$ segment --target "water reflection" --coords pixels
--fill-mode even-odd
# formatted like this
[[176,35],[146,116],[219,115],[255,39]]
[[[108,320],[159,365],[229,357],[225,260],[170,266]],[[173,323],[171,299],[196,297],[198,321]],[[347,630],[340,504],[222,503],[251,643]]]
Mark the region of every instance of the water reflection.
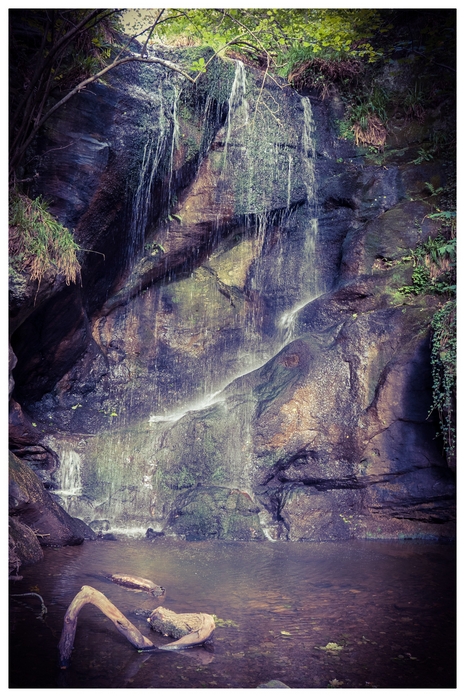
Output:
[[[46,550],[44,562],[23,571],[23,580],[10,586],[10,593],[40,592],[49,610],[44,621],[34,619],[41,611],[37,598],[11,598],[10,688],[252,688],[276,678],[293,688],[325,688],[332,682],[345,688],[451,688],[455,686],[455,555],[453,546],[414,542],[351,542],[318,544],[189,542],[163,538],[152,541],[91,541],[82,546]],[[180,653],[138,653],[115,629],[111,622],[92,605],[82,609],[70,669],[60,672],[57,668],[57,646],[67,605],[85,583],[103,592],[156,646],[172,640],[150,631],[143,613],[161,604],[177,612],[202,611],[218,616],[213,653],[197,647]],[[165,600],[112,584],[105,576],[114,573],[132,573],[152,580],[167,589]]]

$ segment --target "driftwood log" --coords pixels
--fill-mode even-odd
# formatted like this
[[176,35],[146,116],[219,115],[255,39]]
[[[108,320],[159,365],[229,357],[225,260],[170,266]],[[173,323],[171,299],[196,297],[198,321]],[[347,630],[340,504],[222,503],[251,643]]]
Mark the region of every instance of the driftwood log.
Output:
[[68,608],[64,618],[64,624],[59,644],[59,654],[60,666],[63,670],[68,667],[74,642],[77,625],[77,621],[80,610],[88,603],[95,605],[98,608],[110,619],[121,634],[125,636],[130,643],[140,650],[158,650],[151,641],[142,635],[138,629],[100,592],[90,586],[83,586],[80,591],[74,598]]
[[147,579],[136,576],[125,574],[115,574],[107,576],[108,579],[115,583],[123,586],[129,589],[139,590],[147,592],[157,597],[165,595],[166,589],[160,586]]
[[155,609],[147,620],[152,629],[165,635],[169,635],[179,640],[160,647],[163,650],[180,650],[197,645],[201,645],[211,638],[215,628],[215,624],[213,616],[205,613],[190,613],[178,614],[170,610],[163,607],[159,607]]
[[157,647],[136,628],[104,594],[90,586],[83,586],[80,591],[74,598],[66,611],[62,632],[59,643],[59,661],[61,669],[66,669],[69,665],[71,653],[73,648],[79,612],[87,604],[93,604],[105,614],[113,623],[119,632],[135,647],[139,650],[149,651],[166,650],[179,650],[202,644],[212,637],[215,627],[214,619],[211,615],[202,613],[192,614],[177,614],[162,607],[155,609],[147,620],[152,628],[162,634],[180,638],[176,641],[163,646]]

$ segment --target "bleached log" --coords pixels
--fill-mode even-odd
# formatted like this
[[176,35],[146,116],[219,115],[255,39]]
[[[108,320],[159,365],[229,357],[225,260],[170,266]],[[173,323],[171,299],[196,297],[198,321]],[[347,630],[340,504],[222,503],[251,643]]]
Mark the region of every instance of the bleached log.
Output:
[[159,647],[160,650],[180,650],[203,644],[211,638],[215,629],[215,624],[213,616],[205,613],[188,613],[178,614],[173,611],[160,606],[154,610],[147,620],[153,630],[179,639],[171,643]]
[[165,595],[166,589],[147,579],[132,575],[124,574],[114,574],[107,577],[113,582],[129,589],[138,590],[148,592],[157,597]]
[[59,645],[59,653],[60,667],[65,670],[69,664],[70,656],[73,648],[79,612],[86,604],[93,604],[105,614],[113,623],[119,632],[126,637],[127,640],[139,650],[158,650],[151,641],[141,634],[139,630],[100,592],[91,586],[83,586],[80,591],[74,598],[68,608],[64,618],[64,623]]

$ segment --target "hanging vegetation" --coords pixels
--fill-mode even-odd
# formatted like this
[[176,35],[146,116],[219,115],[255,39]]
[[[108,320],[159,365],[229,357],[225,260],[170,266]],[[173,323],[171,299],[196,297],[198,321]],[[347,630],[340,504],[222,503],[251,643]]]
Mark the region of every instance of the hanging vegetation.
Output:
[[433,332],[431,357],[433,384],[433,405],[431,412],[436,411],[439,417],[440,425],[440,432],[443,438],[445,452],[449,461],[456,456],[456,374],[457,352],[457,334],[456,299],[450,299],[435,314],[432,320],[432,328]]
[[70,231],[62,225],[48,212],[46,203],[40,198],[33,200],[13,189],[10,193],[9,208],[9,253],[10,263],[13,269],[19,272],[25,270],[29,272],[32,281],[40,281],[49,270],[64,274],[67,285],[78,282],[80,274],[80,266],[77,256],[79,248]]
[[456,454],[456,378],[457,344],[456,293],[456,256],[455,211],[441,211],[428,215],[431,218],[444,220],[444,233],[428,240],[414,249],[404,260],[413,262],[412,283],[402,288],[401,292],[406,295],[437,294],[444,296],[444,302],[434,315],[431,322],[432,336],[431,362],[433,385],[433,399],[429,417],[435,412],[438,415],[445,453],[449,462],[453,462]]

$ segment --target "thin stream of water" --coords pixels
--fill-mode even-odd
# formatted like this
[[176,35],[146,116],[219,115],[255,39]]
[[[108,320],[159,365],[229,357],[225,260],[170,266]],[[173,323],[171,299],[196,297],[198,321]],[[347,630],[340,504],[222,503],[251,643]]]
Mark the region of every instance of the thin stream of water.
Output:
[[[23,570],[23,580],[10,584],[10,595],[37,591],[43,598],[49,612],[39,621],[40,602],[36,596],[10,598],[10,688],[252,688],[277,678],[292,688],[326,688],[333,685],[345,688],[455,688],[455,547],[421,542],[268,543],[185,542],[165,537],[151,541],[98,541],[61,549],[45,549],[45,561]],[[101,591],[157,646],[172,640],[149,630],[145,614],[162,602],[145,593],[127,590],[106,580],[108,574],[123,572],[143,576],[167,588],[163,606],[179,613],[202,611],[218,616],[213,652],[199,646],[179,653],[165,652],[139,653],[116,630],[111,622],[94,606],[86,606],[80,614],[70,668],[61,672],[57,666],[57,647],[67,606],[84,583]]]

